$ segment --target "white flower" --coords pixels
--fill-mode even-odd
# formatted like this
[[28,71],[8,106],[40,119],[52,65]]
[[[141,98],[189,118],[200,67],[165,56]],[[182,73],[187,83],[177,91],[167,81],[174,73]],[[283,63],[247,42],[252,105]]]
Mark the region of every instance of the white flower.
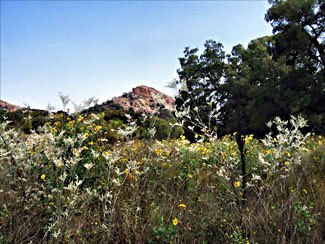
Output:
[[264,155],[261,153],[259,153],[258,156],[260,163],[264,166],[271,166],[271,164],[264,160]]
[[89,169],[93,167],[93,164],[91,163],[87,163],[83,165],[83,166],[89,170]]
[[261,179],[262,178],[258,175],[254,174],[252,178],[252,181],[260,181]]

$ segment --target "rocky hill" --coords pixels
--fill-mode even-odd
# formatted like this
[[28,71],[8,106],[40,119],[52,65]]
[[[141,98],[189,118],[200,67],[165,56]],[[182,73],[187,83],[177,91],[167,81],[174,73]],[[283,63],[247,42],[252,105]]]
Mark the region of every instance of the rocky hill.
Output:
[[132,89],[132,92],[126,93],[119,97],[115,97],[111,100],[104,102],[103,104],[97,105],[88,109],[84,112],[90,113],[88,112],[101,112],[107,109],[121,109],[127,112],[134,112],[138,113],[142,112],[146,112],[153,115],[155,108],[159,108],[160,111],[163,110],[171,111],[175,100],[171,97],[161,92],[160,92],[153,88],[146,86],[142,85]]
[[[146,86],[142,85],[132,89],[132,91],[128,93],[125,93],[121,96],[116,97],[103,103],[89,108],[83,111],[82,113],[97,113],[105,111],[107,109],[118,110],[120,109],[126,112],[133,112],[137,113],[146,112],[153,115],[155,109],[158,109],[160,113],[161,111],[170,112],[172,111],[172,107],[175,101],[173,98],[153,88]],[[8,103],[0,99],[0,109],[7,111],[13,112],[23,108]],[[36,109],[27,108],[31,111]],[[36,111],[41,111],[40,109]]]
[[17,110],[22,109],[21,107],[14,105],[8,103],[2,100],[0,100],[0,109],[7,111],[13,112]]

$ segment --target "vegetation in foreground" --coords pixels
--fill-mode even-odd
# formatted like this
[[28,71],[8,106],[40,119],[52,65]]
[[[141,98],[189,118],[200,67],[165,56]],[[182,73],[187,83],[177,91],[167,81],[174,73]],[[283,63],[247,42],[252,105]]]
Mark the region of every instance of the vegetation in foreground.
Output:
[[[187,122],[179,124],[171,118],[167,121],[156,118],[140,122],[118,112],[107,111],[103,114],[87,116],[60,114],[46,120],[42,111],[32,114],[33,118],[26,120],[21,112],[9,114],[18,123],[2,121],[0,128],[0,242],[5,243],[270,243],[321,243],[325,241],[325,194],[324,137],[313,134],[303,134],[299,131],[307,124],[302,117],[289,117],[302,113],[309,121],[311,130],[324,135],[324,73],[325,59],[323,38],[325,5],[323,0],[291,1],[270,0],[271,7],[264,18],[272,25],[274,35],[253,40],[246,49],[241,44],[234,47],[231,54],[226,55],[221,44],[211,40],[206,42],[204,51],[200,56],[197,49],[186,48],[180,62],[179,77],[169,85],[176,88],[181,85],[182,89],[176,102],[178,114],[188,118]],[[270,131],[278,133],[265,135],[265,122],[276,116],[291,121],[287,122],[277,118],[268,124]],[[209,132],[208,127],[217,127],[221,135],[232,133],[219,139]],[[69,99],[61,94],[64,112]],[[191,129],[185,131],[192,144],[182,135],[184,128]],[[256,140],[252,132],[263,140]]]
[[[2,243],[270,243],[320,243],[324,240],[325,178],[325,162],[324,137],[312,134],[302,135],[299,130],[307,124],[302,117],[293,117],[289,123],[277,118],[267,125],[279,132],[275,135],[269,133],[263,140],[257,141],[252,134],[245,137],[246,186],[243,190],[240,155],[234,134],[218,139],[207,133],[195,136],[196,142],[191,144],[183,135],[178,139],[158,141],[154,139],[136,140],[130,136],[137,130],[136,122],[128,117],[128,127],[115,131],[122,137],[119,143],[107,144],[104,132],[96,114],[85,118],[81,116],[67,116],[56,114],[52,121],[28,135],[13,129],[6,129],[8,122],[2,123],[0,129],[0,239]],[[147,131],[153,137],[156,131],[152,128]]]

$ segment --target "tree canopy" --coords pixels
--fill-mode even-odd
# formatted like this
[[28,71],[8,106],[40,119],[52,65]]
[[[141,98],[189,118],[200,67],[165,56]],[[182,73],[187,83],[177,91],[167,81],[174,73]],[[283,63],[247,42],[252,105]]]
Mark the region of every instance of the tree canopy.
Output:
[[325,43],[324,38],[325,6],[322,0],[313,0],[301,1],[297,0],[287,1],[273,0],[269,1],[271,5],[264,18],[273,26],[273,36],[261,37],[251,41],[246,49],[240,44],[233,47],[231,54],[225,54],[222,43],[211,40],[207,40],[204,46],[204,51],[200,55],[198,48],[185,47],[184,57],[179,58],[181,68],[177,69],[178,75],[178,82],[187,87],[181,91],[176,102],[179,110],[189,106],[192,115],[197,114],[202,118],[202,122],[206,124],[211,122],[212,115],[219,113],[218,120],[212,120],[212,126],[218,127],[220,135],[240,130],[243,134],[252,133],[262,137],[267,131],[266,122],[277,115],[287,120],[291,114],[302,114],[309,120],[310,128],[319,133],[325,133],[325,112],[324,49]]

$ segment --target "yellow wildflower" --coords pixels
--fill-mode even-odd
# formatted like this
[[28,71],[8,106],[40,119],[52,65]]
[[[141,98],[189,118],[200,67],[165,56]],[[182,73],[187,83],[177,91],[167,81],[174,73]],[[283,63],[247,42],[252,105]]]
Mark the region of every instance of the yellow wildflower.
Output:
[[285,163],[283,163],[287,166],[291,164],[290,163],[289,161],[285,161]]
[[45,174],[42,174],[41,177],[42,180],[44,180],[46,176]]
[[171,221],[173,221],[173,225],[175,225],[175,227],[178,223],[178,219],[176,218],[175,218]]
[[72,127],[75,123],[75,121],[71,121],[69,122],[68,122],[67,126],[70,127]]
[[241,184],[242,183],[238,181],[234,183],[235,188],[239,187]]
[[184,204],[179,204],[178,207],[181,207],[185,209],[186,207],[186,205]]
[[162,150],[160,149],[156,149],[156,153],[158,156],[162,155]]
[[52,127],[50,130],[50,133],[54,133],[56,131],[56,127]]

